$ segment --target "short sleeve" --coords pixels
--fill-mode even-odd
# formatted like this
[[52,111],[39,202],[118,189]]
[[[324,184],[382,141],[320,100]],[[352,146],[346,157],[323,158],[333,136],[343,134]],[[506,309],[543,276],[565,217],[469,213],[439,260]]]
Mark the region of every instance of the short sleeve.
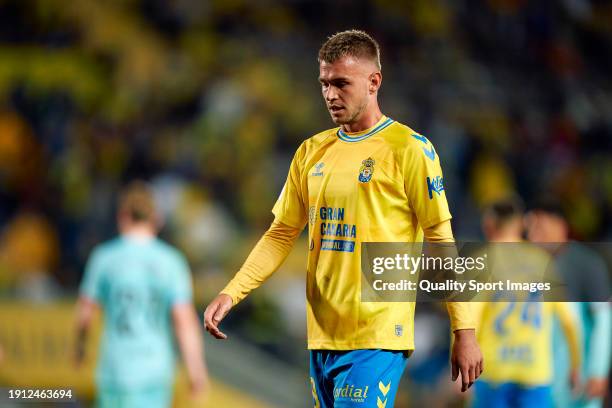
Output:
[[98,248],[93,251],[86,264],[83,278],[79,290],[79,295],[86,297],[99,303],[101,303],[102,297],[102,290],[104,266],[104,258],[102,250]]
[[170,280],[169,289],[169,300],[171,307],[178,304],[191,303],[193,298],[193,293],[190,270],[187,260],[181,254],[175,254],[177,255],[172,257],[169,273]]
[[295,154],[290,166],[289,173],[283,188],[272,210],[276,220],[286,225],[302,229],[306,223],[307,212],[305,206],[304,196],[306,196],[302,190],[301,178],[301,174],[303,166],[304,145],[302,145]]
[[451,218],[446,198],[443,175],[438,155],[433,145],[423,136],[417,134],[410,136],[416,138],[416,144],[412,144],[405,151],[402,168],[405,191],[411,208],[414,212],[422,228],[427,228]]

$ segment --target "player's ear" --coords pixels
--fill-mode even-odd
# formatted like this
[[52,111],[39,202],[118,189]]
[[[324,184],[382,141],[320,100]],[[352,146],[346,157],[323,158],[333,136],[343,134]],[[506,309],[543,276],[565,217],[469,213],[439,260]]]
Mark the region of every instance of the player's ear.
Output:
[[371,74],[370,73],[369,82],[369,90],[370,94],[377,92],[380,87],[382,83],[382,75],[380,71],[378,71]]

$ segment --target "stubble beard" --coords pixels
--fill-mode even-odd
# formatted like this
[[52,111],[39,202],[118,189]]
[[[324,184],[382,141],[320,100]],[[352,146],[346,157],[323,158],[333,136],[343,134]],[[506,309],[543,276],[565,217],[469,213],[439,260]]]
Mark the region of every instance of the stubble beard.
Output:
[[349,124],[349,125],[354,123],[357,122],[361,115],[366,109],[368,102],[366,98],[348,119],[338,118],[334,118],[332,115],[332,120],[333,120],[335,124],[340,125]]

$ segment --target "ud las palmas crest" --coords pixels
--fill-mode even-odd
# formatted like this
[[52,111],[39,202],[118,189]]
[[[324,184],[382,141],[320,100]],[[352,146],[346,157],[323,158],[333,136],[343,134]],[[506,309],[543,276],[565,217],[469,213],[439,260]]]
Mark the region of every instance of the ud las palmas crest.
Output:
[[362,162],[362,166],[360,167],[359,178],[358,176],[359,181],[363,183],[368,182],[371,180],[374,170],[374,168],[375,160],[370,157],[363,161]]

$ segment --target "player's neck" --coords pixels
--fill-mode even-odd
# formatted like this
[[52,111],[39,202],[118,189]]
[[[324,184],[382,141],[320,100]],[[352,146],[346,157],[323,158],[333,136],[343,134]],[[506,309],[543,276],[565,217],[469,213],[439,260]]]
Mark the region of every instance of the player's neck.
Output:
[[369,110],[371,111],[364,111],[357,121],[349,124],[343,124],[341,129],[345,132],[350,133],[360,132],[368,129],[374,126],[379,122],[383,115],[377,105],[374,109]]
[[127,227],[120,228],[120,234],[124,237],[135,240],[140,241],[147,241],[153,239],[155,236],[155,231],[147,224],[133,224]]

